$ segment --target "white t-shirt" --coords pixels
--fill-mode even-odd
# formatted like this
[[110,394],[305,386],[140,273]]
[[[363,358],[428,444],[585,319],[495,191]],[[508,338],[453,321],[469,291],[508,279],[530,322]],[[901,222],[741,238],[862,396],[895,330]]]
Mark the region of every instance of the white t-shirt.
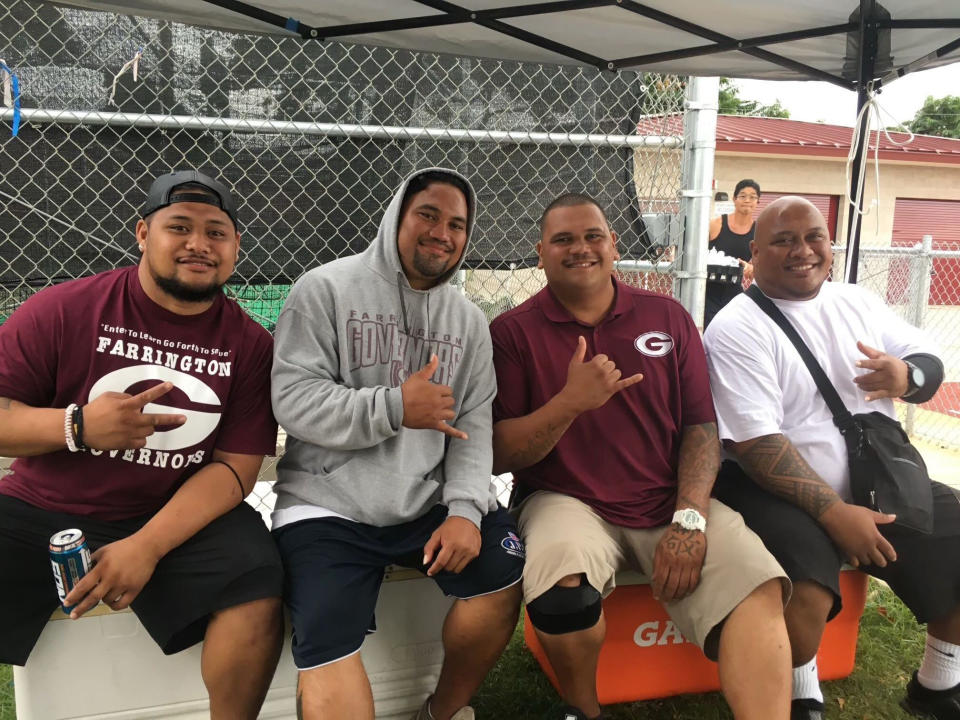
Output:
[[[740,442],[766,435],[783,433],[821,478],[848,501],[850,497],[846,447],[829,410],[805,364],[787,336],[748,296],[742,294],[729,303],[714,319],[704,337],[720,439]],[[916,352],[936,353],[921,331],[898,317],[876,296],[857,285],[826,282],[814,299],[803,301],[773,300],[794,326],[835,387],[850,413],[878,411],[896,418],[893,399],[864,402],[865,392],[852,382],[853,378],[870,370],[857,368],[856,362],[867,357],[857,349],[857,341],[899,358]]]

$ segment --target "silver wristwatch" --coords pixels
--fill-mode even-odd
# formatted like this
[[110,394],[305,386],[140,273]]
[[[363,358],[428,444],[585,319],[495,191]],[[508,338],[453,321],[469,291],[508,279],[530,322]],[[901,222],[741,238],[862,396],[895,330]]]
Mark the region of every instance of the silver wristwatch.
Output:
[[900,397],[908,398],[917,392],[925,383],[925,374],[922,369],[908,360],[902,361],[906,364],[908,372],[907,376],[908,380],[908,390]]
[[703,515],[693,508],[686,508],[675,512],[672,519],[673,523],[677,524],[682,528],[686,530],[696,530],[701,532],[705,532],[706,526],[706,520]]

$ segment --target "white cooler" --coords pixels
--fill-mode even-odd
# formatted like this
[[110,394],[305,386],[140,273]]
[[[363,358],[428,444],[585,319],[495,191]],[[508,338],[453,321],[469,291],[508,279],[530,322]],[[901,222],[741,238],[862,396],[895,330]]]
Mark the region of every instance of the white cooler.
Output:
[[[24,668],[14,667],[14,682],[18,720],[130,720],[148,718],[175,718],[179,720],[209,720],[208,703],[200,672],[201,645],[169,657],[162,654],[131,611],[113,612],[101,605],[78,620],[70,621],[59,609],[48,623]],[[442,660],[441,627],[453,599],[444,597],[433,581],[414,571],[400,570],[387,573],[376,609],[378,632],[368,636],[360,652],[371,682],[378,720],[407,720],[435,686]],[[260,718],[295,718],[296,671],[292,659],[288,631],[280,662],[261,712]]]

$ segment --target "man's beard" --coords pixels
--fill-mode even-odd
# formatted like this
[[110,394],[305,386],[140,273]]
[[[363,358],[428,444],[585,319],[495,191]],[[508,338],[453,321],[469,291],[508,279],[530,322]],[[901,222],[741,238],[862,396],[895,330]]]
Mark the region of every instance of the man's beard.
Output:
[[448,272],[455,263],[452,255],[442,256],[438,257],[421,251],[417,248],[414,253],[413,260],[413,266],[423,277],[434,278],[439,278]]
[[159,288],[168,295],[177,300],[189,303],[202,303],[212,301],[221,292],[224,285],[216,282],[203,287],[193,287],[186,285],[174,277],[164,277],[154,274],[154,280]]

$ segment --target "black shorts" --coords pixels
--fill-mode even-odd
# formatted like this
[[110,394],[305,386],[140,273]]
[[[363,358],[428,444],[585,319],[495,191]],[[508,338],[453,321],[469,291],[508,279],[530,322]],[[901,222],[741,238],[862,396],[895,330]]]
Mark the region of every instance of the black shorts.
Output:
[[[944,618],[960,604],[960,495],[948,486],[933,482],[935,528],[929,536],[892,525],[881,525],[879,530],[895,549],[898,560],[884,567],[865,565],[861,570],[888,583],[892,590],[913,612],[918,622],[924,623]],[[760,488],[734,462],[725,461],[714,487],[714,497],[742,514],[747,525],[757,533],[794,583],[807,580],[818,582],[832,591],[835,600],[830,618],[840,611],[839,571],[846,558],[819,524],[804,511]]]
[[[202,640],[212,612],[262,598],[279,597],[282,590],[282,567],[277,549],[260,515],[245,502],[215,520],[160,560],[154,573],[130,607],[165,654],[176,653]],[[0,594],[0,663],[23,665],[59,601],[54,582],[48,550],[49,540],[54,533],[70,528],[82,529],[91,552],[105,545],[128,536],[140,529],[151,518],[147,516],[111,522],[44,510],[8,496],[0,495],[0,573],[5,591]]]
[[[304,520],[273,530],[285,567],[284,599],[290,611],[293,628],[293,654],[296,666],[303,671],[341,659],[358,651],[366,634],[375,629],[374,611],[386,566],[393,564],[425,571],[422,563],[424,546],[433,532],[446,519],[447,507],[438,505],[420,518],[400,525],[379,527],[332,517]],[[514,520],[500,507],[486,515],[481,522],[482,545],[479,555],[458,574],[442,571],[432,577],[445,594],[463,599],[492,593],[519,582],[522,575],[524,554]]]

